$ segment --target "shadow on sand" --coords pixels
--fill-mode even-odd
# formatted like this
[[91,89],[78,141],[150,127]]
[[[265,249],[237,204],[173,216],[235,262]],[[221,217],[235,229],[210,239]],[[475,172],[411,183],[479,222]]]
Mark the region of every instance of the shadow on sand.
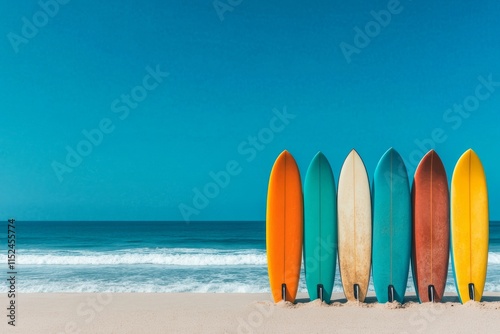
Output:
[[[500,295],[498,296],[482,296],[481,302],[489,303],[492,302],[500,302]],[[444,303],[460,303],[458,296],[452,296],[444,296],[441,302]],[[418,298],[414,295],[410,295],[404,297],[404,303],[412,302],[415,303],[419,303]],[[375,296],[367,296],[364,303],[369,304],[374,304],[378,303]],[[297,298],[294,304],[302,304],[311,302],[310,298]],[[344,304],[348,302],[346,298],[341,298],[339,299],[332,299],[329,304],[338,303]]]

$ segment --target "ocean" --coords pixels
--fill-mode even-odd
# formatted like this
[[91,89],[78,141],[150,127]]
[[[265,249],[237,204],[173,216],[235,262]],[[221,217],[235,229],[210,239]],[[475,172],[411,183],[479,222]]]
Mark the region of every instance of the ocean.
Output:
[[[256,293],[269,292],[265,243],[265,222],[243,222],[235,221],[213,222],[83,222],[32,222],[16,221],[16,254],[17,288],[20,293],[51,292],[182,292],[205,293]],[[500,291],[500,222],[490,222],[489,261],[485,291]],[[0,235],[0,239],[5,256],[4,275],[7,276],[7,222]],[[456,292],[450,264],[446,291]],[[334,292],[343,292],[337,266]],[[299,291],[306,292],[305,279],[302,271]],[[415,291],[410,272],[407,292]],[[2,284],[0,292],[7,292],[7,284]]]

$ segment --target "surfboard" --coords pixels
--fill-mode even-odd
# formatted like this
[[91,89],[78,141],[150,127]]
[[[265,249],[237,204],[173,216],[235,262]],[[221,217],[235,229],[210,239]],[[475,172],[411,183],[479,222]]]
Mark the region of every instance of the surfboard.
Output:
[[372,232],[372,215],[370,187],[367,172],[364,163],[356,151],[352,150],[345,160],[341,169],[338,188],[338,249],[340,274],[345,295],[348,301],[357,300],[363,302],[366,296],[369,284],[371,264]]
[[411,199],[407,171],[403,159],[392,147],[381,158],[374,173],[373,190],[373,219],[372,264],[373,282],[378,303],[385,303],[389,301],[396,301],[403,303],[408,278],[411,249]]
[[268,187],[266,218],[266,245],[269,281],[272,295],[275,302],[283,300],[294,302],[296,297],[299,281],[302,255],[303,233],[303,200],[301,180],[298,167],[292,155],[286,149],[279,156],[275,162],[271,172]]
[[412,269],[417,296],[420,302],[440,302],[444,293],[448,271],[449,253],[449,198],[448,181],[444,165],[436,152],[432,149],[421,160],[415,172],[412,190],[413,226]]
[[336,191],[334,176],[330,165],[323,153],[319,152],[312,160],[307,171],[304,186],[304,258],[306,285],[311,300],[320,299],[328,303],[330,301],[334,283],[337,254],[337,214]]
[[475,152],[469,149],[461,156],[456,165],[453,173],[451,185],[451,237],[452,261],[457,291],[461,302],[464,303],[471,300],[480,301],[483,293],[486,276],[488,256],[489,227],[488,206],[488,197],[486,179],[483,165]]

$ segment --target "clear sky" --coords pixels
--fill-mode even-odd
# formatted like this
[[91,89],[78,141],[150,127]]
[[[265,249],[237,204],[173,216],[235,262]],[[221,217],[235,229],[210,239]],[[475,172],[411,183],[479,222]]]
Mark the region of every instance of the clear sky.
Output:
[[171,0],[105,2],[92,0],[1,1],[0,7],[0,212],[3,220],[12,216],[20,220],[183,220],[264,220],[268,176],[276,156],[286,148],[296,157],[303,176],[312,157],[320,150],[328,157],[337,180],[343,160],[354,147],[364,160],[371,178],[379,158],[392,145],[403,156],[412,175],[422,153],[433,145],[443,160],[450,179],[460,154],[472,147],[482,159],[488,178],[491,219],[500,219],[500,153],[500,30],[498,26],[499,1],[491,0],[463,4],[455,1],[322,0],[311,2],[284,0]]

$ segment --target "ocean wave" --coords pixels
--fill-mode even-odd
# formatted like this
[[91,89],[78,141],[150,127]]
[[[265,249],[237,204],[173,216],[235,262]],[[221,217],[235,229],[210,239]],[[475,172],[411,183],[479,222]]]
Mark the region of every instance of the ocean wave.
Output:
[[[211,284],[192,283],[180,282],[176,284],[164,285],[129,283],[131,284],[103,284],[97,285],[86,282],[78,283],[56,283],[37,285],[26,285],[19,286],[19,291],[23,293],[187,293],[260,293],[271,292],[268,284],[237,283]],[[0,292],[4,292],[5,289],[0,289]]]
[[[41,250],[22,253],[18,256],[18,263],[24,265],[123,265],[146,264],[161,265],[184,266],[235,266],[256,265],[263,266],[267,265],[266,254],[264,250],[243,250],[225,251],[213,249],[204,249],[175,248],[171,249],[133,249],[118,251],[101,252],[81,251],[68,251],[64,252],[50,251],[49,252]],[[496,252],[489,252],[488,257],[488,265],[496,265],[500,264],[500,253]]]
[[[39,268],[33,268],[30,273],[25,271],[23,277],[18,286],[20,292],[25,293],[60,292],[91,292],[95,293],[104,292],[165,293],[169,292],[212,293],[258,293],[269,292],[269,281],[265,268],[259,268],[243,270],[236,268],[226,268],[222,270],[206,268],[202,273],[195,274],[189,269],[182,268],[163,271],[153,268],[146,270],[135,271],[127,274],[127,270],[123,271],[117,271],[113,268],[107,268],[103,274],[100,267],[93,270],[83,267],[75,273],[74,269],[60,270],[47,277],[39,274]],[[486,292],[500,292],[500,286],[498,279],[500,274],[496,273],[488,277],[484,290]],[[445,292],[455,294],[456,288],[453,277],[448,276]],[[344,293],[339,276],[337,274],[333,292],[338,293]],[[304,276],[302,274],[298,290],[303,293],[307,292]],[[406,294],[415,293],[413,282],[410,278],[407,285]],[[369,293],[375,294],[373,282],[369,282]],[[0,293],[6,292],[6,286],[0,286]],[[191,274],[185,275],[187,269]]]
[[[87,292],[94,293],[104,292],[121,293],[182,293],[186,292],[193,293],[266,293],[270,292],[269,284],[267,279],[260,279],[248,280],[241,282],[213,282],[195,281],[183,279],[167,284],[158,284],[151,282],[121,281],[91,282],[87,281],[47,282],[42,283],[30,281],[20,283],[19,290],[23,293],[83,293]],[[484,292],[500,292],[500,284],[493,282],[486,282]],[[456,288],[455,283],[451,281],[446,284],[446,293],[456,294]],[[340,282],[336,282],[333,289],[333,293],[343,293],[343,289]],[[307,289],[304,281],[301,281],[298,290],[299,293],[307,293]],[[416,293],[414,286],[409,284],[404,294]],[[374,294],[375,292],[373,284],[370,284],[368,289],[369,293]],[[6,289],[2,287],[0,293],[6,292]]]
[[18,264],[23,265],[126,265],[145,264],[160,265],[183,266],[234,266],[257,265],[266,265],[267,261],[265,251],[257,250],[231,251],[224,251],[208,249],[158,249],[154,250],[135,249],[129,250],[106,252],[51,252],[44,254],[39,254],[39,252],[30,252],[26,254],[22,254],[18,256]]
[[500,264],[500,253],[494,252],[489,252],[488,257],[488,264]]

